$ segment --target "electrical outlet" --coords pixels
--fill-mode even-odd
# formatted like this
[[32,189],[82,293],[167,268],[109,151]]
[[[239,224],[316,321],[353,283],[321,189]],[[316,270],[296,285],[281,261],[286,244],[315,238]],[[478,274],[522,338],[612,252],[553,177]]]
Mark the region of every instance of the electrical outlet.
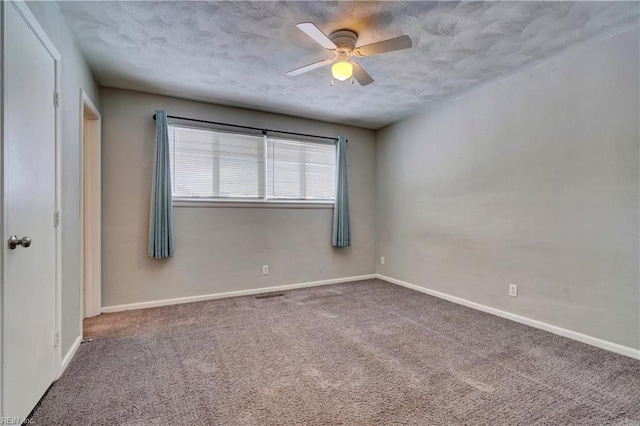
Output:
[[380,256],[380,264],[385,264],[385,259],[383,255],[381,258]]
[[262,270],[262,274],[264,275],[268,275],[269,273],[269,269],[268,265],[263,265]]
[[518,293],[518,286],[515,284],[509,284],[509,296],[513,297],[517,297]]

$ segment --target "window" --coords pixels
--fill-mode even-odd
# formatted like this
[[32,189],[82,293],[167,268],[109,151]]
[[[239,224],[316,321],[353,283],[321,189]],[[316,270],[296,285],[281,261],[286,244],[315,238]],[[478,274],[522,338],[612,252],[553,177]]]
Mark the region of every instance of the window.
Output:
[[315,143],[194,128],[169,125],[169,139],[173,192],[175,199],[204,200],[271,201],[302,201],[333,202],[335,198],[335,145]]

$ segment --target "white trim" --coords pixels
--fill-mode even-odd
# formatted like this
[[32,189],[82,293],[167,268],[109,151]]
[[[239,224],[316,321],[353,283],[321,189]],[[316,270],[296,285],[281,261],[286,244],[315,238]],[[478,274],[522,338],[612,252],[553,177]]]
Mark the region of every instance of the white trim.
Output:
[[270,199],[266,201],[262,199],[248,200],[230,200],[196,199],[174,198],[172,205],[175,207],[194,207],[198,208],[203,207],[230,208],[268,208],[291,209],[334,209],[334,201],[329,201],[325,202],[312,200],[308,201],[303,200],[287,201]]
[[88,108],[89,108],[96,118],[96,120],[100,120],[102,118],[101,114],[91,99],[85,91],[81,88],[80,91],[80,96],[81,106],[84,106],[85,103]]
[[[6,7],[8,3],[4,2],[0,2],[0,105],[0,239],[3,243],[6,235],[8,235],[4,219],[6,216],[5,206],[6,208],[5,197],[4,160],[4,146],[6,138],[4,121],[6,100],[5,79],[5,50],[4,48],[6,35],[5,22]],[[6,280],[5,255],[4,250],[0,250],[0,415],[4,414],[3,403],[4,399],[2,391],[4,384],[4,363],[3,356],[4,350],[3,319],[4,315],[3,311],[4,301],[4,284]]]
[[264,202],[268,202],[268,166],[267,168],[268,160],[268,137],[265,131],[263,135],[263,160],[261,165],[263,169],[262,178],[264,179],[264,183],[262,186],[264,189],[262,200]]
[[515,314],[497,309],[461,298],[426,288],[380,274],[364,275],[278,286],[186,297],[103,307],[101,313],[109,313],[173,305],[210,300],[290,290],[294,289],[342,283],[376,278],[461,305],[543,330],[587,344],[640,360],[640,350],[611,342]]
[[62,360],[61,362],[60,371],[57,377],[59,378],[64,372],[75,355],[82,341],[82,337],[78,336],[71,346],[69,350]]
[[423,287],[393,278],[379,274],[375,274],[377,278],[395,284],[455,303],[504,318],[574,340],[636,359],[640,359],[640,350],[618,344],[546,323],[494,308],[451,295]]
[[377,278],[377,274],[364,275],[299,283],[286,285],[243,290],[194,296],[185,297],[144,302],[104,307],[102,309],[102,313],[109,313],[165,306],[218,299],[282,291],[333,284]]
[[24,19],[34,33],[49,52],[53,58],[57,61],[61,59],[61,55],[53,43],[35,17],[24,0],[10,0],[10,2]]
[[[79,105],[80,119],[79,127],[81,159],[80,168],[80,200],[81,236],[82,246],[81,255],[80,290],[81,294],[80,303],[80,337],[83,333],[83,318],[99,315],[101,311],[101,271],[99,267],[101,256],[101,219],[100,208],[97,209],[97,217],[87,225],[94,231],[88,236],[84,233],[86,225],[85,220],[85,185],[87,181],[95,183],[91,187],[96,188],[97,194],[91,194],[88,201],[91,205],[100,204],[101,192],[100,193],[101,181],[100,161],[101,155],[101,114],[84,90],[80,87],[80,101]],[[90,142],[95,142],[96,168],[87,173],[85,169],[86,155],[91,155],[95,152],[85,150],[85,117],[84,110],[86,106],[94,116],[91,120],[92,124],[89,133],[94,133],[95,139]],[[84,256],[88,244],[90,256]],[[92,239],[91,235],[96,236],[96,242]]]
[[[62,102],[60,98],[55,109],[55,119],[56,123],[55,138],[55,211],[58,212],[58,226],[55,227],[56,237],[56,277],[55,281],[56,291],[56,309],[55,329],[59,337],[58,344],[56,348],[56,366],[59,366],[62,358],[62,257],[62,230],[64,226],[62,215],[62,130],[61,120]],[[55,59],[55,89],[59,96],[61,89],[60,74],[61,76],[61,61],[58,53],[58,59]],[[60,375],[61,371],[57,371],[56,378]]]

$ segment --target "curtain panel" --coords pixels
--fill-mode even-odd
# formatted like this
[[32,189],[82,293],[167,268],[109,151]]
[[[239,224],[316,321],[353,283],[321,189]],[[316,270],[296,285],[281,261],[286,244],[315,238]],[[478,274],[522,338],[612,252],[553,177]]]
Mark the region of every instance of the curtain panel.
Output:
[[337,141],[336,156],[336,198],[334,208],[332,242],[333,247],[347,247],[351,246],[351,235],[348,191],[347,169],[346,146],[346,137],[340,136]]
[[151,198],[148,252],[149,257],[160,259],[174,256],[173,220],[172,199],[172,192],[167,117],[166,111],[156,110],[156,141],[152,191]]

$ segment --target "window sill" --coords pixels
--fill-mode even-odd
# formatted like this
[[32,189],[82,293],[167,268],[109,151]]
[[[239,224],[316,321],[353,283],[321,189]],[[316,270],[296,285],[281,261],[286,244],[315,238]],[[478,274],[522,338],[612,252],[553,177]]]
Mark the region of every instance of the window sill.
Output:
[[334,209],[334,201],[323,202],[319,201],[310,201],[298,200],[294,201],[282,200],[271,200],[267,201],[261,200],[209,200],[187,199],[175,199],[173,202],[173,207],[185,207],[190,208],[194,207],[199,208],[203,207],[210,208],[269,208],[292,209]]

